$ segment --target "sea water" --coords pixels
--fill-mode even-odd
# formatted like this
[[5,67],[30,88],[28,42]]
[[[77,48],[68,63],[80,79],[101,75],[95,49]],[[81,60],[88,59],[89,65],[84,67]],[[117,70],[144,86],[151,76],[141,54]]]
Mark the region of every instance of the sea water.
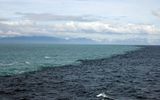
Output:
[[123,54],[128,51],[135,50],[136,50],[140,47],[133,46],[119,45],[66,45],[44,44],[0,44],[0,76],[9,75],[18,74],[26,72],[35,71],[45,67],[53,67],[71,64],[77,64],[79,63],[78,60],[83,59],[90,59],[107,58],[117,54]]

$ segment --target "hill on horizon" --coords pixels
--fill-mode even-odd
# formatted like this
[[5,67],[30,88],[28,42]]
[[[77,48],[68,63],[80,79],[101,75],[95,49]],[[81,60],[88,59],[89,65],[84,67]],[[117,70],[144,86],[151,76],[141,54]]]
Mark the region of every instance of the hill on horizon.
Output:
[[40,36],[20,36],[18,37],[8,37],[0,38],[0,43],[47,43],[62,44],[93,44],[93,43],[95,44],[96,42],[92,40],[84,38],[78,38],[72,39],[74,38],[68,39],[61,38],[55,37]]

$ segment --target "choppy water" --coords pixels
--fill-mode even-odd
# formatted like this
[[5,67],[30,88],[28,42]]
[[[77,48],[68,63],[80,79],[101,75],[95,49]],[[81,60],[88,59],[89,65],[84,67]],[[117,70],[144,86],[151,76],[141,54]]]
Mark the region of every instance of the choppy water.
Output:
[[42,68],[43,67],[52,67],[64,65],[69,64],[74,64],[78,63],[77,60],[82,59],[89,59],[106,58],[116,54],[122,54],[126,52],[126,51],[135,50],[139,48],[135,46],[128,46],[108,45],[63,45],[43,44],[0,44],[0,76],[5,75],[15,74],[19,74],[25,72],[38,70]]

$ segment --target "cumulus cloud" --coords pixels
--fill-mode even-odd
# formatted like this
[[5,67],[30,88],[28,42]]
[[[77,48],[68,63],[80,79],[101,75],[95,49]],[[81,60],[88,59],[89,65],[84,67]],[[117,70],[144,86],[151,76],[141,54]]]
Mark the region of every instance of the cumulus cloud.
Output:
[[0,21],[0,37],[17,36],[49,36],[65,38],[84,38],[93,40],[98,42],[105,43],[105,42],[110,43],[108,42],[113,43],[119,41],[138,41],[136,42],[146,41],[151,44],[155,42],[158,43],[157,41],[160,41],[160,28],[154,25],[146,24],[135,24],[127,23],[129,24],[112,23],[99,21],[89,22],[85,22],[69,21],[61,23],[57,23],[45,24],[38,23],[32,20],[16,20],[14,21]]
[[66,32],[76,32],[93,33],[97,33],[106,34],[110,33],[115,34],[158,34],[160,33],[160,29],[155,26],[156,25],[142,24],[122,24],[112,23],[96,22],[68,22],[64,24],[57,24],[53,25],[53,28],[58,31],[64,32],[68,31]]

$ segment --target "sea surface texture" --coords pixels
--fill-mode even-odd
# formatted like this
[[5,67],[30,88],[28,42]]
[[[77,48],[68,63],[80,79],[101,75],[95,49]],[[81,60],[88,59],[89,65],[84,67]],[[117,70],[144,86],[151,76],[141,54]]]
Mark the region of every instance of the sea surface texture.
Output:
[[77,60],[91,59],[106,58],[116,54],[123,54],[127,51],[136,50],[140,47],[133,46],[129,46],[103,45],[62,45],[42,44],[0,44],[0,76],[10,75],[23,73],[26,72],[40,70],[41,68],[48,67],[52,67],[65,65],[72,64],[79,64],[79,61]]
[[[20,74],[4,76],[0,76],[0,98],[3,100],[160,100],[160,46],[147,46],[142,48],[135,51],[131,51],[124,54],[117,55],[107,58],[96,59],[90,60],[81,60],[81,63],[76,65],[66,65],[59,67],[55,67],[45,68],[42,70]],[[106,99],[100,97],[100,94],[108,98]],[[109,47],[114,50],[115,47]],[[73,49],[79,50],[78,47]],[[104,48],[104,46],[101,47]],[[121,47],[116,47],[119,48]],[[94,51],[90,52],[91,53]]]

